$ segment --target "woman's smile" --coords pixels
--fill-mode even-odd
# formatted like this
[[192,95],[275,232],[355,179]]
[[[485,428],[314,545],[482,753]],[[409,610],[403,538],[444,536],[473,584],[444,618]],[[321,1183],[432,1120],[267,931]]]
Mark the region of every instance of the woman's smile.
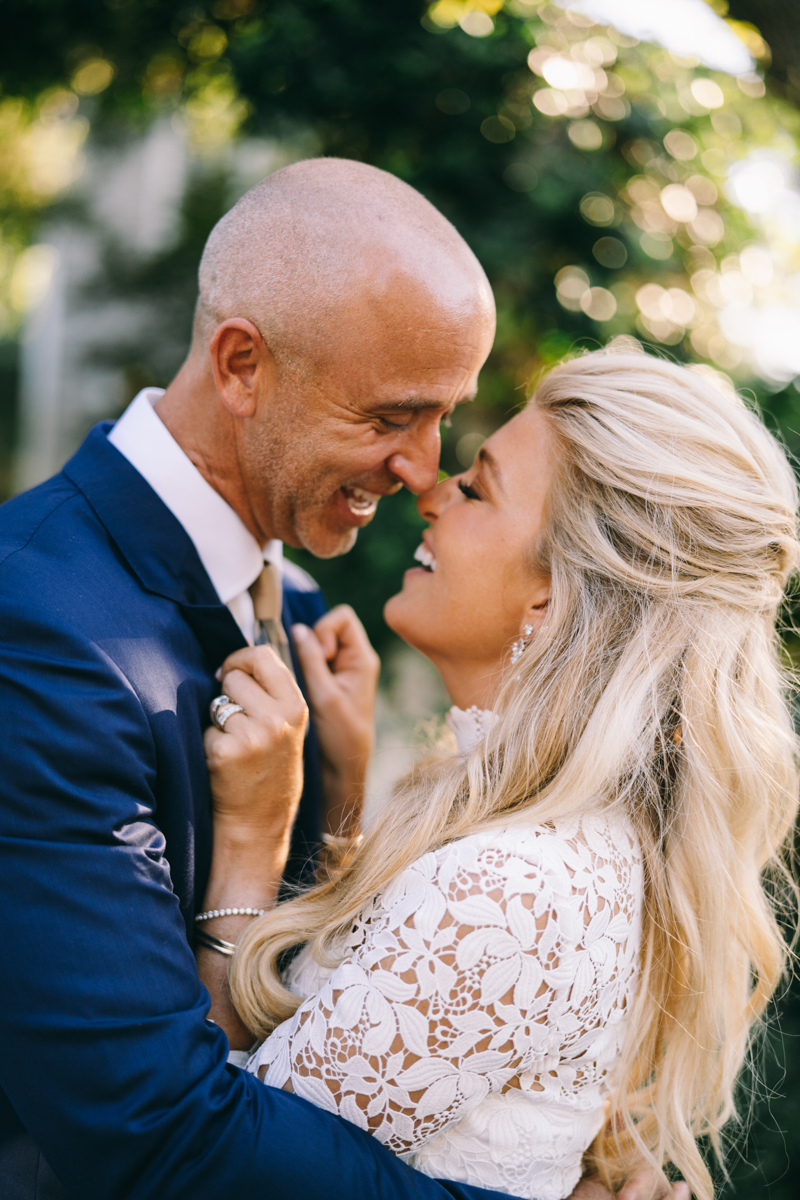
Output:
[[414,559],[422,564],[422,567],[425,572],[432,573],[436,572],[437,562],[435,556],[424,540],[415,552]]
[[469,471],[446,480],[418,498],[419,513],[430,523],[413,557],[419,565],[405,571],[402,591],[388,602],[385,613],[389,627],[435,662],[457,704],[486,706],[510,648],[527,622],[538,626],[542,616],[541,605],[549,593],[549,578],[535,567],[535,545],[544,521],[545,502],[553,472],[554,448],[542,415],[532,407],[512,420],[485,443]]

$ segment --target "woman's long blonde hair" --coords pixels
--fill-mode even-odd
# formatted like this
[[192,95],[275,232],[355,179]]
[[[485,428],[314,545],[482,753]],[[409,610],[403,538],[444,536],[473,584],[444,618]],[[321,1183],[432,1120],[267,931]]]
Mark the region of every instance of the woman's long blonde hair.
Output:
[[612,351],[589,353],[554,368],[530,400],[546,416],[557,442],[559,463],[543,538],[530,550],[552,575],[552,596],[545,625],[504,681],[487,741],[468,756],[438,756],[411,770],[343,873],[257,919],[240,941],[231,972],[232,995],[246,1025],[263,1036],[294,1012],[300,1001],[282,985],[277,964],[287,948],[309,941],[319,962],[335,964],[338,945],[358,911],[398,873],[427,851],[487,827],[521,820],[552,821],[601,806],[625,810],[638,832],[646,871],[642,972],[610,1121],[593,1146],[593,1159],[608,1185],[617,1186],[635,1163],[675,1164],[701,1200],[711,1198],[714,1188],[695,1139],[707,1135],[719,1153],[721,1128],[734,1113],[734,1089],[752,1030],[783,975],[788,951],[775,912],[791,888],[781,858],[797,810],[796,742],[776,626],[785,586],[798,564],[795,479],[782,449],[744,402],[694,371],[644,354]]

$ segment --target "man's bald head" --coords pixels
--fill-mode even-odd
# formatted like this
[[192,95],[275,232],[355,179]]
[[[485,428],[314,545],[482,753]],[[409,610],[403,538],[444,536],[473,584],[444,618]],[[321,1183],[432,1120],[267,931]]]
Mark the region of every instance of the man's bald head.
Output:
[[[405,303],[415,310],[428,299],[455,319],[493,310],[491,290],[478,260],[451,224],[420,193],[387,172],[355,161],[328,158],[307,160],[277,171],[248,192],[215,226],[206,245],[199,270],[199,293],[192,352],[205,352],[216,328],[229,317],[244,317],[255,323],[278,362],[307,365],[328,359],[346,333],[348,341],[361,335],[369,316],[389,302],[398,318]],[[348,319],[343,327],[342,310],[348,309]]]
[[378,500],[404,486],[419,494],[436,484],[440,451],[440,425],[458,404],[471,398],[494,336],[494,303],[486,277],[472,252],[450,223],[420,194],[388,173],[349,160],[317,159],[295,164],[274,174],[246,194],[211,232],[200,266],[200,291],[191,353],[157,406],[158,415],[214,488],[228,501],[260,543],[274,537],[324,557],[346,551],[374,514]]

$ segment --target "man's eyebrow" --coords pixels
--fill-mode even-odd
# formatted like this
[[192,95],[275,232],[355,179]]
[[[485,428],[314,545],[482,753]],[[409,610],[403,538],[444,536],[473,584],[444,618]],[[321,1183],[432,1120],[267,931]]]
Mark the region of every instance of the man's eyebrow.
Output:
[[476,457],[476,461],[487,467],[492,474],[500,491],[504,492],[502,477],[502,473],[496,459],[488,449],[481,447],[478,452]]
[[[372,411],[378,412],[403,411],[423,411],[427,410],[442,411],[449,409],[452,405],[450,401],[438,401],[423,397],[406,397],[395,400],[379,402],[372,406]],[[476,393],[472,392],[460,398],[459,402],[473,400]]]

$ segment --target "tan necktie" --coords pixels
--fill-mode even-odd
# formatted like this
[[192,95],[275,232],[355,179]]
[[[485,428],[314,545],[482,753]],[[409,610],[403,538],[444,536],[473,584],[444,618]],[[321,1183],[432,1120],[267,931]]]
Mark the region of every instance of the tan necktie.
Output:
[[282,581],[279,568],[270,563],[266,563],[261,573],[249,589],[253,602],[255,618],[254,633],[254,645],[271,645],[294,676],[294,672],[287,635],[281,621],[282,601]]

